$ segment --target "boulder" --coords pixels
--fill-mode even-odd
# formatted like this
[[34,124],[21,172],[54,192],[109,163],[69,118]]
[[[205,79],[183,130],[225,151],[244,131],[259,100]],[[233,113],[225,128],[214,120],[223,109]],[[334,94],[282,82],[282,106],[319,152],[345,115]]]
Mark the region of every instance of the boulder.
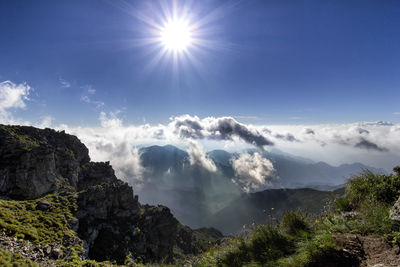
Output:
[[51,206],[51,205],[48,201],[44,200],[42,200],[38,202],[36,206],[36,209],[39,210],[44,211],[48,210]]
[[400,197],[395,203],[391,209],[390,212],[390,216],[389,216],[391,220],[398,222],[400,222]]

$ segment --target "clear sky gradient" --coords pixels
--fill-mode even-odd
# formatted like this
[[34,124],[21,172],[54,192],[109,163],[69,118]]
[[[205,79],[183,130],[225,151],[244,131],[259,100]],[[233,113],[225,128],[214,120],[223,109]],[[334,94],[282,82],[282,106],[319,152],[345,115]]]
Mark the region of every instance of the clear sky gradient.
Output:
[[311,124],[385,120],[400,123],[400,1],[347,1],[280,1],[258,0],[236,1],[176,1],[177,8],[186,12],[192,21],[207,20],[199,28],[204,46],[189,50],[192,60],[179,59],[175,65],[171,56],[157,61],[157,46],[142,42],[152,36],[147,18],[159,18],[173,3],[169,1],[6,1],[0,1],[0,81],[9,80],[15,83],[25,82],[34,88],[28,108],[17,112],[28,120],[49,114],[59,123],[74,125],[97,125],[99,113],[120,111],[126,122],[135,123],[146,121],[152,123],[166,122],[170,116],[188,114],[200,116],[235,116],[250,123],[295,124]]

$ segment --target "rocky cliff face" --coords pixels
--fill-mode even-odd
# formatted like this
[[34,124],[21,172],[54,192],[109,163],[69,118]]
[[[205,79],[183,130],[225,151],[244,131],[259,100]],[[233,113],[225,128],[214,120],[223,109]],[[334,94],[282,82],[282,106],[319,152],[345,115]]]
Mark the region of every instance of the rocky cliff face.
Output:
[[77,188],[78,182],[84,180],[84,172],[81,170],[83,165],[89,163],[88,149],[74,136],[68,135],[62,132],[57,132],[49,129],[41,130],[33,127],[1,126],[0,131],[0,193],[9,197],[19,199],[33,199],[55,191],[66,185]]
[[[48,129],[43,130],[31,127],[0,125],[0,195],[4,198],[19,200],[35,199],[50,194],[70,195],[76,199],[77,208],[74,212],[74,217],[69,220],[69,225],[78,235],[83,242],[86,255],[90,258],[101,261],[109,260],[121,263],[128,255],[132,258],[139,258],[144,261],[171,262],[174,256],[174,247],[183,252],[189,251],[186,247],[178,247],[183,245],[192,247],[196,247],[196,239],[191,228],[182,232],[180,224],[173,216],[168,208],[161,206],[156,207],[140,204],[131,187],[116,177],[112,168],[108,162],[102,163],[91,162],[88,153],[88,149],[74,136]],[[186,242],[176,242],[182,239],[181,235],[185,235]]]

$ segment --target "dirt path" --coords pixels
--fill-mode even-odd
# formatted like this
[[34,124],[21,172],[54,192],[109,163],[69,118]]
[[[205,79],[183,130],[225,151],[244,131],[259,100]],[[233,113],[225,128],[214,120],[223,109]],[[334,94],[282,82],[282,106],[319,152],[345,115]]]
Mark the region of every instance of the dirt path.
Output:
[[363,236],[352,234],[334,234],[335,241],[338,247],[351,254],[358,258],[360,262],[360,267],[383,267],[400,266],[400,248],[396,245],[392,245],[386,242],[382,242],[382,237],[378,236]]

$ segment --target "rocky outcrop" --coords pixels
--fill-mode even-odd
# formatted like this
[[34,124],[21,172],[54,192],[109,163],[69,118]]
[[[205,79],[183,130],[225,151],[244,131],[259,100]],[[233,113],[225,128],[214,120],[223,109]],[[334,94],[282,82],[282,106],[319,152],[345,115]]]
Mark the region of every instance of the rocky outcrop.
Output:
[[83,174],[81,166],[89,162],[88,149],[81,143],[77,137],[49,129],[41,130],[33,127],[5,126],[0,126],[0,194],[8,196],[15,199],[34,199],[57,190],[66,185],[76,188],[79,180],[84,180]]
[[[182,251],[190,253],[202,251],[195,249],[197,240],[190,228],[182,232],[177,230],[182,226],[173,216],[168,207],[141,205],[130,186],[116,177],[112,168],[108,162],[95,163],[90,161],[87,148],[74,136],[48,129],[41,130],[33,127],[0,125],[0,195],[4,198],[20,200],[35,199],[51,193],[74,196],[78,209],[68,223],[70,228],[77,232],[79,237],[83,242],[86,255],[93,259],[101,261],[106,260],[122,263],[128,256],[135,259],[139,258],[144,262],[172,262],[174,257],[174,247],[180,245]],[[44,212],[49,209],[51,204],[41,200],[35,208]],[[182,239],[182,233],[184,233],[186,242],[176,242]],[[191,247],[190,249],[181,246]]]
[[398,222],[400,222],[400,197],[395,203],[391,209],[390,212],[390,216],[389,216],[391,220]]

